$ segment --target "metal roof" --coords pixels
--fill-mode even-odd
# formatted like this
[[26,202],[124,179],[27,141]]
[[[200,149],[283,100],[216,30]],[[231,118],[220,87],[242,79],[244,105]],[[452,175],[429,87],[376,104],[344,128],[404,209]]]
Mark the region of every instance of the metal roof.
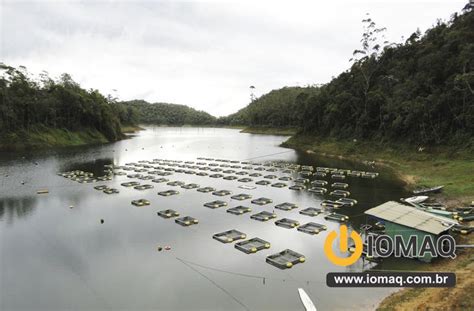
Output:
[[457,223],[456,221],[419,210],[417,208],[401,204],[393,201],[390,201],[368,210],[364,213],[372,216],[401,225],[416,229],[422,231],[437,235],[447,230]]

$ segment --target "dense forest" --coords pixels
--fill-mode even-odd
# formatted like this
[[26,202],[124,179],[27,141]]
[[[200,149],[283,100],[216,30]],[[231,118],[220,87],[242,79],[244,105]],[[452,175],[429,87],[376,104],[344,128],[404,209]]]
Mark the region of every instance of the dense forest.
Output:
[[[417,144],[474,144],[474,12],[465,12],[461,15],[454,14],[448,22],[439,21],[423,35],[417,30],[405,42],[398,44],[391,44],[384,40],[384,28],[379,28],[369,16],[363,20],[364,32],[361,41],[362,47],[354,51],[351,67],[330,82],[310,93],[294,88],[286,88],[266,94],[237,113],[228,117],[225,123],[243,123],[247,125],[297,125],[302,133],[337,138],[358,138],[382,141],[401,141]],[[272,94],[271,102],[266,98]]]
[[77,131],[92,129],[97,131],[110,141],[116,140],[122,137],[121,124],[134,124],[136,120],[136,113],[132,108],[116,102],[113,98],[106,97],[96,90],[85,90],[67,74],[63,74],[60,78],[53,80],[45,71],[37,78],[28,73],[25,67],[14,68],[0,63],[1,74],[0,79],[0,134],[4,136],[10,133],[26,132],[41,129],[62,129]]
[[311,96],[318,94],[318,88],[314,87],[284,87],[284,88],[272,91],[252,101],[248,106],[229,116],[219,118],[217,122],[224,125],[237,125],[258,126],[281,127],[291,127],[298,126],[303,120],[301,119],[305,113],[302,110],[304,102]]
[[178,126],[185,125],[214,125],[216,121],[216,118],[209,114],[203,111],[199,111],[184,105],[171,104],[165,103],[149,103],[143,100],[134,100],[121,103],[125,106],[131,108],[137,111],[137,119],[139,123],[145,124],[168,125],[174,125]]

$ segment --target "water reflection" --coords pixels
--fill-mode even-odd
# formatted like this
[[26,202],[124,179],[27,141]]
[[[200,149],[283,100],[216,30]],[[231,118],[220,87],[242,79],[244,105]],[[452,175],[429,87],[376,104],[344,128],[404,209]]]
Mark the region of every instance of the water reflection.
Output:
[[0,221],[6,221],[7,224],[12,224],[16,218],[22,218],[26,217],[30,215],[34,212],[36,205],[36,198],[32,196],[31,197],[11,198],[0,197]]

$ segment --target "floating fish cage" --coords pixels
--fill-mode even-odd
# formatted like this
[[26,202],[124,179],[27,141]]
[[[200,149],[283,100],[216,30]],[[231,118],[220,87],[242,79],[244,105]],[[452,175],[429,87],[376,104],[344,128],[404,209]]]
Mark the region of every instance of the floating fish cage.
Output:
[[195,183],[191,183],[189,184],[188,184],[181,186],[181,188],[186,189],[195,189],[201,187],[197,184]]
[[203,188],[198,188],[197,190],[198,192],[207,193],[216,191],[216,189],[212,187],[201,187]]
[[318,177],[323,178],[327,176],[327,173],[323,172],[314,172],[313,175],[314,176]]
[[332,213],[325,216],[323,217],[327,220],[341,222],[345,222],[349,220],[349,217],[345,215],[336,213]]
[[234,180],[238,179],[238,177],[233,175],[227,175],[229,176],[224,176],[223,179],[226,180]]
[[215,201],[205,203],[204,206],[213,209],[222,207],[227,206],[227,203],[223,201],[219,200],[215,200]]
[[221,172],[224,170],[220,168],[214,168],[209,171],[214,172]]
[[361,175],[362,178],[366,178],[371,179],[375,178],[379,176],[379,173],[373,172],[363,172]]
[[146,190],[154,188],[153,185],[149,184],[142,184],[144,185],[139,185],[134,187],[134,189],[139,190]]
[[221,174],[220,174],[212,174],[208,176],[211,178],[221,178],[225,176]]
[[357,204],[358,202],[357,200],[349,198],[341,198],[335,201],[338,203],[344,204],[342,205],[344,206],[353,206]]
[[314,169],[313,166],[303,165],[301,167],[302,172],[303,171],[311,171],[311,173]]
[[274,179],[278,177],[275,175],[266,175],[264,176],[263,177],[263,178],[268,179]]
[[275,208],[286,211],[290,211],[290,210],[298,208],[298,206],[297,205],[293,203],[285,202],[286,203],[282,203],[275,206]]
[[246,234],[234,229],[215,234],[212,237],[217,240],[223,243],[230,243],[241,239],[245,239],[247,237]]
[[258,198],[251,201],[251,203],[258,205],[264,205],[274,202],[271,199],[263,197],[259,198]]
[[252,173],[248,175],[251,177],[260,177],[263,175],[260,173],[254,172],[256,173]]
[[304,256],[296,252],[289,249],[287,249],[283,251],[276,254],[271,255],[266,258],[266,262],[281,269],[287,269],[292,267],[296,264],[305,262],[305,260],[306,260]]
[[175,219],[175,223],[176,223],[183,226],[189,226],[193,225],[198,224],[198,220],[190,216],[185,216],[183,217],[177,218]]
[[331,192],[330,193],[331,196],[342,197],[347,197],[351,194],[350,193],[349,191],[341,190],[335,190]]
[[133,181],[131,182],[126,182],[121,184],[122,186],[127,187],[134,187],[140,185],[140,183],[138,182]]
[[327,181],[323,180],[315,180],[311,182],[311,186],[322,187],[326,186],[328,183]]
[[289,187],[290,190],[300,191],[305,189],[304,185],[298,184],[296,184]]
[[218,196],[226,196],[231,194],[232,192],[228,190],[220,190],[212,192],[213,195]]
[[186,182],[178,181],[170,181],[172,182],[168,182],[167,185],[172,186],[180,186],[180,187],[186,184],[184,183]]
[[342,174],[332,174],[331,177],[333,179],[337,179],[342,180],[346,178],[346,176]]
[[156,173],[156,175],[163,176],[169,176],[173,174],[172,172],[162,171],[163,172]]
[[243,175],[247,175],[250,174],[246,171],[239,171],[234,174],[241,176]]
[[270,244],[270,243],[262,239],[258,238],[253,238],[251,239],[239,242],[234,245],[235,248],[247,254],[250,254],[255,253],[262,250],[269,249],[271,245]]
[[254,181],[250,178],[242,178],[237,180],[239,181],[237,182],[244,182],[245,183]]
[[300,214],[308,216],[312,216],[313,217],[319,215],[322,211],[321,209],[312,207],[310,207],[305,209],[304,209],[299,212]]
[[143,176],[137,179],[144,180],[153,180],[154,178],[153,176],[149,175],[145,176]]
[[104,185],[98,185],[100,186],[95,186],[94,189],[100,191],[102,191],[108,188],[108,186]]
[[309,179],[305,178],[298,178],[294,180],[295,183],[300,184],[304,184],[309,182]]
[[179,215],[180,214],[176,211],[171,209],[167,209],[167,210],[158,211],[157,214],[157,215],[161,217],[166,218],[178,217]]
[[103,192],[107,194],[118,194],[120,191],[118,189],[112,188],[106,188],[108,189],[104,189]]
[[333,188],[343,189],[347,189],[349,186],[349,184],[340,182],[334,182],[336,183],[332,183],[331,186]]
[[205,172],[197,172],[196,175],[199,176],[207,176],[209,175]]
[[163,178],[159,178],[155,179],[150,180],[155,183],[160,183],[169,182],[169,179]]
[[235,207],[227,209],[227,212],[236,215],[241,215],[248,212],[251,212],[251,208],[243,206],[239,206]]
[[112,173],[117,176],[122,176],[126,175],[126,173],[122,171],[120,171]]
[[238,200],[244,200],[251,199],[252,197],[251,195],[243,193],[239,194],[238,194],[231,196],[231,199]]
[[277,183],[275,183],[271,185],[272,187],[279,188],[283,188],[287,186],[287,184],[279,182]]
[[277,217],[276,214],[267,211],[263,211],[256,214],[251,215],[250,218],[256,220],[264,222]]
[[133,200],[131,203],[136,206],[145,206],[150,205],[150,201],[145,199],[140,199],[136,200]]
[[239,185],[238,188],[248,190],[253,190],[257,188],[255,186],[245,185]]
[[314,222],[310,222],[308,223],[307,223],[298,227],[297,230],[305,233],[312,234],[318,234],[319,232],[327,230],[327,226],[322,224],[319,224]]
[[298,221],[286,218],[283,218],[276,221],[275,220],[275,225],[285,228],[290,229],[294,228],[300,225]]
[[331,208],[339,208],[343,206],[343,204],[336,201],[328,200],[323,200],[320,204],[321,206]]
[[261,185],[267,185],[271,184],[271,182],[267,180],[262,180],[258,181],[254,184]]
[[327,191],[327,189],[322,187],[313,187],[309,189],[308,190],[308,191],[316,194],[325,194]]
[[135,178],[139,178],[143,176],[142,174],[130,174],[126,176],[128,177],[126,178],[132,178],[130,179]]
[[289,181],[293,180],[293,178],[289,176],[285,176],[278,178],[279,180],[284,181]]
[[164,191],[158,192],[158,195],[165,196],[170,196],[179,194],[179,191],[173,190],[168,190]]

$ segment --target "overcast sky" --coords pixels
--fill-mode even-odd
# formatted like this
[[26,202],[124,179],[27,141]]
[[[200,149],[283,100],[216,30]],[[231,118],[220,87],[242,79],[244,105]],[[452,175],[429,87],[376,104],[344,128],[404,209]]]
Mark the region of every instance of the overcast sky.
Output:
[[45,70],[55,77],[64,72],[70,73],[84,88],[96,88],[105,94],[112,94],[122,100],[143,99],[152,102],[165,102],[183,104],[220,116],[235,112],[249,103],[249,85],[255,85],[257,96],[279,87],[324,83],[348,68],[352,51],[359,47],[364,15],[368,11],[379,26],[387,27],[387,38],[393,42],[400,42],[402,35],[406,38],[418,28],[423,32],[439,19],[448,19],[452,13],[459,12],[468,0],[431,1],[427,0],[365,1],[350,0],[346,1],[244,0],[200,1],[12,1],[0,0],[1,18],[0,60],[12,66],[25,65],[33,74]]

